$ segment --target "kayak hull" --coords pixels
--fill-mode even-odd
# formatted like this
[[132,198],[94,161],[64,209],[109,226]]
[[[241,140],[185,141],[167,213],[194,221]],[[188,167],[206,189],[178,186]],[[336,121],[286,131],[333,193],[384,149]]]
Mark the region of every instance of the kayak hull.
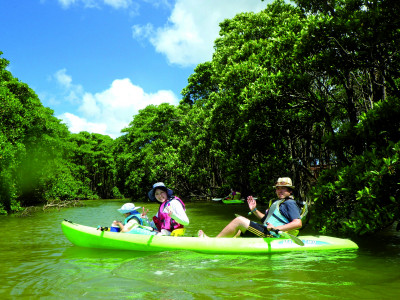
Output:
[[222,199],[222,202],[225,204],[240,204],[244,203],[244,200],[242,199]]
[[156,252],[178,250],[184,250],[208,253],[235,254],[263,254],[294,251],[306,251],[348,249],[356,249],[359,247],[355,243],[350,240],[324,236],[306,236],[298,237],[304,242],[304,246],[299,246],[289,239],[277,238],[209,238],[187,237],[178,237],[132,234],[96,230],[96,228],[78,224],[67,221],[62,221],[61,226],[64,234],[71,243],[77,246],[84,247],[106,249],[141,251],[152,251]]

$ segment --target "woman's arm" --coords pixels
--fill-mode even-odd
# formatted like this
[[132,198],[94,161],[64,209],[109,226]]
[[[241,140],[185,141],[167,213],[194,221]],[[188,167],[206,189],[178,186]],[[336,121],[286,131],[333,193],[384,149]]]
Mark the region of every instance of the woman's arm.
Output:
[[187,215],[182,205],[179,200],[173,200],[169,202],[167,207],[165,208],[166,210],[166,212],[170,213],[171,218],[175,220],[177,222],[183,225],[187,225],[189,224],[189,220]]

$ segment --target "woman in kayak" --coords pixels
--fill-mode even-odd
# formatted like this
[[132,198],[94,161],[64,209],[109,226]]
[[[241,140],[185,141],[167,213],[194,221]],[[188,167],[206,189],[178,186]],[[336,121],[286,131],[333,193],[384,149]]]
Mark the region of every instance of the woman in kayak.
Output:
[[[273,205],[271,205],[270,210],[263,213],[256,208],[256,200],[251,195],[247,199],[250,211],[249,214],[253,213],[257,218],[261,220],[262,224],[251,221],[245,217],[239,216],[230,222],[216,237],[232,237],[242,235],[265,237],[270,236],[279,236],[273,230],[285,231],[289,231],[298,229],[302,227],[302,223],[300,213],[300,209],[296,202],[293,199],[293,187],[291,178],[286,177],[280,178],[274,186],[279,203],[275,201]],[[204,230],[199,230],[198,235],[200,237],[207,237],[203,231]]]
[[144,208],[143,209],[143,214],[138,211],[141,207],[137,207],[132,203],[125,203],[118,211],[125,216],[125,220],[123,222],[119,221],[113,221],[112,228],[116,228],[116,231],[127,233],[153,235],[157,233],[154,230],[150,225],[150,223],[146,215]]
[[153,227],[156,227],[159,232],[163,235],[175,235],[179,236],[184,234],[184,226],[189,224],[189,220],[186,214],[185,209],[185,205],[182,200],[177,197],[173,195],[173,191],[165,186],[163,182],[159,182],[154,184],[148,195],[151,201],[156,201],[160,202],[160,206],[157,213],[153,218]]

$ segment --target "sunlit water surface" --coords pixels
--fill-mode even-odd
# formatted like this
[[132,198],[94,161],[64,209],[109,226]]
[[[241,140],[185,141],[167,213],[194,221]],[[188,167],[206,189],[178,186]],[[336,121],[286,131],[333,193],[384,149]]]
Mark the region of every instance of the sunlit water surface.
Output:
[[[113,201],[86,201],[86,206],[42,212],[38,211],[27,217],[0,217],[2,232],[0,243],[0,299],[106,299],[112,297],[118,299],[290,299],[397,299],[400,294],[400,235],[393,227],[381,235],[357,241],[361,249],[354,251],[299,252],[263,255],[222,255],[204,254],[186,251],[172,251],[156,253],[103,250],[82,248],[72,245],[63,235],[60,224],[64,218],[89,226],[109,226],[113,219],[122,219],[116,210],[125,202]],[[249,209],[244,205],[227,205],[214,203],[187,203],[187,212],[191,223],[187,228],[187,236],[194,236],[200,228],[208,234],[214,236],[233,218],[235,213],[245,215]],[[158,206],[154,203],[135,203],[150,209],[150,214],[154,214]]]

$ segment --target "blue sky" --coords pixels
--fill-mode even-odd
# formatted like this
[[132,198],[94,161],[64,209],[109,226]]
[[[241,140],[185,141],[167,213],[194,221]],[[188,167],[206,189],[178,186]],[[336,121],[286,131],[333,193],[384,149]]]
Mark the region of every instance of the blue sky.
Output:
[[139,110],[151,104],[157,105],[166,102],[177,105],[181,98],[180,92],[187,84],[187,79],[199,63],[211,60],[214,40],[218,37],[219,23],[226,18],[231,18],[238,13],[247,11],[260,12],[271,1],[251,0],[54,0],[0,0],[0,49],[3,53],[1,57],[10,61],[8,69],[17,78],[31,87],[39,97],[43,105],[54,110],[54,115],[68,125],[71,132],[89,131],[109,135],[114,138],[121,135],[120,130],[127,127]]

